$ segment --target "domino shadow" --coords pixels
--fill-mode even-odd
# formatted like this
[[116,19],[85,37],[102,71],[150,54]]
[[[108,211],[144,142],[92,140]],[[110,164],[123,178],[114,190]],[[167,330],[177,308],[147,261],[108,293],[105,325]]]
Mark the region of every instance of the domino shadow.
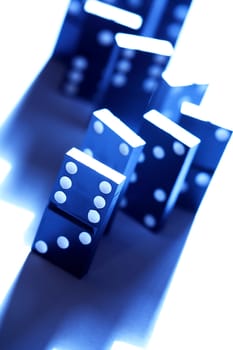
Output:
[[33,253],[29,254],[14,289],[4,317],[2,326],[0,330],[0,348],[4,350],[19,349],[49,350],[56,347],[73,349],[98,350],[109,350],[114,340],[121,340],[141,346],[145,345],[158,315],[163,298],[185,243],[193,219],[192,215],[179,209],[175,209],[167,223],[161,231],[155,235],[148,232],[134,221],[121,212],[116,215],[110,235],[103,237],[90,271],[83,279],[79,280],[46,261],[42,258]]

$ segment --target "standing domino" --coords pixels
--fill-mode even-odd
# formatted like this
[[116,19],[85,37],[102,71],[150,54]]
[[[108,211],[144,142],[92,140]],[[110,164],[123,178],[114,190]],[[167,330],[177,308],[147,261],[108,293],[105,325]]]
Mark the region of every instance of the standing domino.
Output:
[[146,145],[144,149],[144,160],[138,163],[133,181],[128,187],[124,201],[122,201],[122,209],[128,214],[145,226],[154,232],[159,228],[173,208],[175,204],[184,180],[200,142],[198,138],[189,132],[155,110],[151,110],[144,115],[144,122],[139,134],[146,140]]
[[125,180],[125,176],[93,158],[76,148],[72,148],[66,154],[50,197],[49,204],[44,213],[33,244],[33,250],[40,254],[52,262],[79,277],[82,277],[88,270],[94,256],[98,243],[116,205],[119,196]]
[[[123,174],[126,176],[123,188],[119,197],[118,203],[126,190],[140,156],[145,145],[145,141],[132,130],[122,121],[114,115],[107,109],[101,109],[93,112],[86,134],[83,141],[82,148],[84,151],[90,154],[100,161]],[[109,223],[107,232],[111,226]],[[111,223],[113,218],[112,216]]]

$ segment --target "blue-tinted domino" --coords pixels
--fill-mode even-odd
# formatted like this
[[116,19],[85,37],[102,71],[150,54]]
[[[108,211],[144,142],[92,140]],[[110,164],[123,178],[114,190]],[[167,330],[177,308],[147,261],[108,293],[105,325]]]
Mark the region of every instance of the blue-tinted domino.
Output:
[[114,35],[120,31],[133,32],[136,30],[126,27],[126,26],[99,16],[88,13],[85,13],[80,32],[79,40],[76,47],[76,54],[71,58],[69,66],[67,70],[66,75],[62,84],[62,89],[63,93],[71,97],[80,97],[89,101],[95,100],[95,95],[99,89],[99,84],[102,78],[103,73],[109,60],[114,44]]
[[232,134],[232,131],[221,127],[212,123],[192,117],[187,115],[181,114],[179,121],[179,125],[180,125],[191,132],[201,139],[201,143],[193,161],[194,166],[198,168],[205,169],[209,172],[214,172],[220,160],[230,138]]
[[197,168],[192,164],[191,168],[190,168],[182,187],[182,188],[177,201],[177,206],[195,213],[198,209],[200,205],[208,187],[213,175],[214,174],[204,169]]
[[155,231],[159,229],[175,205],[183,183],[199,145],[200,141],[198,138],[155,110],[151,110],[144,115],[144,122],[139,134],[146,142],[144,149],[144,158],[138,163],[133,181],[128,187],[124,200],[122,200],[121,206],[125,213],[131,216],[143,225],[152,231]]
[[96,228],[86,225],[63,212],[58,210],[55,207],[49,206],[45,209],[32,246],[32,250],[59,267],[79,278],[83,277],[88,271],[94,257],[100,237],[97,233]]
[[[159,89],[161,79],[161,75],[165,67],[169,57],[163,55],[140,51],[132,49],[121,48],[116,44],[113,49],[111,58],[102,78],[99,93],[96,99],[95,104],[109,109],[131,128],[131,129],[138,133],[142,123],[142,116],[147,110],[151,98]],[[125,104],[121,102],[125,100]]]
[[73,148],[66,153],[61,167],[49,200],[57,208],[87,225],[95,227],[102,232],[107,224],[125,182],[125,176],[110,167],[95,159],[76,148]]
[[116,170],[126,176],[125,186],[135,167],[145,145],[145,141],[125,124],[125,123],[107,109],[101,109],[93,112],[86,132],[82,144],[82,150],[87,153],[92,155],[96,159]]

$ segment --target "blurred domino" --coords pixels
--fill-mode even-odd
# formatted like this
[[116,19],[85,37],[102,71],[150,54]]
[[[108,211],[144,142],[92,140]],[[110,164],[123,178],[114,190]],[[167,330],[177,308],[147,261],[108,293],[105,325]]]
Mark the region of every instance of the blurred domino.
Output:
[[[161,50],[161,43],[163,47],[164,42],[149,38],[154,43],[156,43],[155,48],[147,43],[147,50],[149,46],[151,51],[142,51],[134,48],[140,48],[142,42],[147,42],[146,38],[142,41],[140,36],[127,36],[120,32],[116,36],[116,44],[114,47],[111,58],[102,78],[98,96],[96,100],[96,105],[110,109],[114,113],[132,129],[137,133],[142,123],[142,116],[147,110],[152,95],[156,93],[160,85],[161,75],[166,65],[169,56],[172,52],[172,47],[167,43],[166,50]],[[136,43],[132,46],[132,38],[139,39],[141,43]],[[122,39],[128,42],[122,43]],[[126,100],[126,104],[121,102]],[[119,45],[125,45],[121,48]]]
[[197,211],[200,205],[215,171],[220,161],[223,154],[232,134],[232,131],[210,122],[199,118],[199,105],[186,102],[182,104],[179,124],[197,136],[201,139],[201,143],[193,160],[193,163],[186,178],[183,189],[180,194],[177,203],[180,206],[188,210],[195,212]]
[[133,32],[138,30],[141,26],[142,22],[141,16],[118,8],[109,4],[102,3],[101,1],[92,1],[90,0],[85,2],[83,9],[84,13],[81,26],[79,40],[76,46],[76,53],[71,57],[64,80],[61,88],[64,94],[71,97],[80,97],[89,101],[93,100],[98,90],[98,86],[110,56],[114,42],[114,35],[119,31]]

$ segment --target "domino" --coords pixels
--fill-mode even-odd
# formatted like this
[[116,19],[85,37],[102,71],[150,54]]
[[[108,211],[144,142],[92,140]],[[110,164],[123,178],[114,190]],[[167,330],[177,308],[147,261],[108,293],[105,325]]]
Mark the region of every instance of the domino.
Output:
[[32,246],[33,251],[50,262],[75,276],[81,278],[88,272],[95,253],[99,238],[97,234],[97,229],[91,226],[86,225],[65,213],[50,204],[44,211],[37,233]]
[[[90,101],[95,101],[95,94],[98,93],[99,85],[103,73],[110,57],[114,43],[114,35],[119,31],[133,32],[140,28],[142,21],[141,17],[137,14],[124,11],[114,6],[97,1],[86,1],[84,5],[84,13],[81,26],[79,40],[76,46],[76,52],[72,57],[65,76],[63,80],[61,89],[64,94],[71,97],[78,97]],[[113,17],[111,17],[112,11],[113,8]],[[117,19],[114,18],[116,12]]]
[[145,141],[124,123],[121,119],[117,117],[109,110],[104,108],[94,111],[90,119],[90,121],[81,146],[83,151],[126,176],[125,184],[134,170],[142,151],[145,145]]
[[142,158],[136,167],[134,179],[129,185],[126,192],[125,197],[122,201],[121,206],[122,210],[141,224],[153,232],[157,231],[163,224],[174,207],[183,184],[185,178],[192,163],[193,158],[201,140],[168,118],[164,116],[154,109],[144,114],[144,122],[140,131],[140,135],[146,142],[143,154],[145,158]]
[[[145,141],[118,118],[107,109],[95,110],[92,116],[82,144],[83,151],[89,154],[98,160],[125,175],[126,179],[120,195],[117,202],[119,203],[125,192],[132,176],[137,163],[142,153],[142,151],[145,145]],[[113,214],[106,230],[106,233],[109,233],[111,225],[114,219],[114,215]],[[117,211],[118,205],[117,204],[116,209]]]
[[51,262],[81,279],[88,272],[101,238],[115,208],[119,196],[125,180],[125,176],[76,148],[72,148],[66,153],[50,196],[48,205],[44,212],[31,249]]
[[[99,107],[101,106],[110,110],[116,115],[134,131],[138,132],[142,123],[142,116],[147,110],[152,95],[156,93],[159,90],[161,75],[166,65],[169,56],[149,52],[145,52],[133,49],[119,47],[117,43],[114,47],[109,65],[107,66],[100,85],[99,93],[96,98],[95,105]],[[121,101],[127,101],[124,103]]]
[[64,160],[60,169],[51,194],[49,200],[53,205],[87,225],[91,225],[97,228],[102,232],[105,227],[125,182],[125,176],[113,169],[78,149],[74,147],[65,154]]

